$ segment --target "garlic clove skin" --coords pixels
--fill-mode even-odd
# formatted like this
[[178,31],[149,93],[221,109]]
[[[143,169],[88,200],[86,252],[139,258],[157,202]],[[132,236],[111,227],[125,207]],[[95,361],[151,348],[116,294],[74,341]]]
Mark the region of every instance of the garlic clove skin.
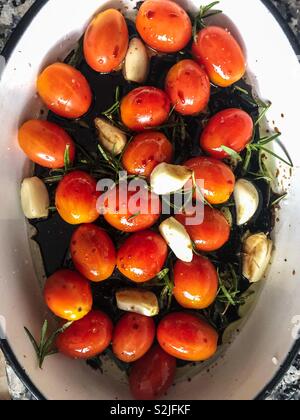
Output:
[[116,293],[116,297],[117,305],[119,309],[124,311],[137,313],[148,317],[152,317],[156,316],[159,312],[159,304],[156,295],[152,292],[141,289],[135,289],[125,289],[121,290]]
[[127,143],[127,139],[126,134],[119,129],[108,122],[104,119],[100,118],[95,118],[95,125],[98,132],[98,136],[100,144],[113,156],[116,156],[122,153]]
[[250,283],[255,283],[260,281],[264,275],[267,268],[271,259],[273,247],[273,242],[263,233],[260,233],[249,236],[244,242],[243,247],[243,275],[248,279]]
[[167,243],[178,259],[185,262],[192,262],[193,258],[193,245],[190,237],[187,231],[183,225],[177,221],[174,217],[170,217],[161,223],[159,227],[159,231]]
[[193,172],[184,166],[161,163],[154,169],[151,175],[151,188],[154,193],[158,195],[164,195],[173,193],[183,188],[186,183],[191,179]]
[[249,181],[245,179],[239,179],[236,183],[234,191],[234,198],[236,206],[237,220],[237,225],[241,226],[247,223],[255,214],[259,206],[260,197],[257,188]]
[[124,78],[131,82],[140,83],[140,84],[145,82],[148,76],[150,63],[148,53],[146,48],[142,41],[138,38],[134,38],[130,40],[129,47],[125,59],[123,69]]
[[29,219],[47,218],[49,215],[49,208],[50,202],[48,190],[42,180],[37,177],[33,177],[24,179],[21,185],[21,203],[24,215]]

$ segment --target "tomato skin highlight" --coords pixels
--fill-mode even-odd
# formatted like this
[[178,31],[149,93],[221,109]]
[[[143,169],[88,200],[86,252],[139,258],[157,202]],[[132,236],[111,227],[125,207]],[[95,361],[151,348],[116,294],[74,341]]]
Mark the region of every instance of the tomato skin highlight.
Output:
[[218,86],[222,87],[226,87],[230,86],[239,80],[245,75],[246,69],[246,60],[243,52],[239,44],[231,34],[223,28],[215,26],[209,26],[209,27],[202,29],[198,34],[196,43],[194,40],[192,49],[192,53],[196,61],[200,64],[204,66],[212,82]]
[[128,28],[124,17],[117,9],[108,9],[98,14],[89,25],[85,33],[84,40],[84,55],[87,62],[90,67],[97,72],[104,73],[108,73],[117,69],[123,61],[127,52],[129,41]]
[[113,332],[113,324],[109,317],[103,312],[98,310],[94,310],[80,320],[73,323],[73,324],[57,337],[56,344],[58,351],[68,357],[75,359],[86,360],[94,357],[102,353],[110,344]]
[[168,251],[167,245],[163,238],[158,234],[147,229],[146,231],[138,232],[130,236],[123,244],[120,248],[117,257],[117,266],[119,270],[124,276],[137,283],[140,283],[148,281],[154,278],[162,269],[165,263],[167,257]]
[[195,362],[208,360],[210,358],[216,353],[218,340],[218,334],[209,324],[196,316],[185,312],[175,312],[165,316],[160,323],[157,330],[157,338],[160,345],[167,353],[179,359],[189,361]]
[[209,101],[211,88],[209,79],[206,73],[197,63],[192,60],[182,60],[173,66],[168,73],[165,84],[165,89],[176,111],[183,115],[196,115],[205,109]]
[[171,53],[179,51],[185,47],[191,39],[192,33],[192,25],[189,17],[184,9],[173,1],[165,0],[146,0],[139,9],[136,20],[136,28],[145,43],[155,50],[165,53]]
[[29,159],[40,166],[52,169],[64,168],[64,157],[67,146],[69,146],[69,151],[70,161],[73,162],[75,155],[75,145],[73,141],[66,131],[57,125],[47,121],[37,120],[29,120],[22,125],[19,130],[18,135],[19,144],[24,153],[28,156]]
[[[202,192],[206,200],[211,204],[217,205],[218,204],[222,204],[228,201],[234,190],[235,184],[235,177],[229,166],[218,160],[211,158],[200,156],[189,160],[184,164],[186,167],[194,171],[196,180],[204,180],[204,188]],[[198,186],[202,189],[200,182]]]
[[97,201],[99,194],[96,190],[97,183],[95,179],[85,172],[79,171],[75,171],[66,175],[60,182],[56,191],[55,199],[57,210],[63,220],[70,224],[75,225],[85,223],[93,223],[99,216],[97,209]]
[[173,147],[171,143],[163,133],[151,131],[149,131],[136,135],[126,148],[122,158],[123,165],[129,174],[140,175],[147,177],[149,177],[154,169],[158,164],[163,162],[170,163],[173,156]]
[[70,247],[71,256],[76,269],[86,278],[94,282],[100,282],[109,278],[112,274],[116,265],[116,251],[113,242],[107,233],[99,227],[91,224],[86,224],[80,226],[73,234]]
[[39,94],[43,101],[50,110],[56,114],[64,118],[75,119],[81,117],[88,112],[92,103],[92,92],[87,80],[83,75],[83,74],[71,66],[63,63],[56,63],[47,67],[40,75],[37,82],[37,89]]
[[219,285],[217,272],[213,264],[208,259],[201,256],[194,255],[192,263],[186,263],[182,261],[178,260],[174,267],[174,280],[175,286],[173,291],[175,298],[180,305],[185,308],[198,310],[207,308],[215,301],[217,294]]
[[49,308],[56,316],[69,321],[76,321],[83,318],[85,316],[91,311],[93,302],[91,288],[89,282],[77,272],[65,269],[61,269],[47,279],[44,290],[44,298],[46,303]]
[[155,337],[155,324],[152,318],[133,313],[127,313],[120,319],[115,328],[114,333],[112,347],[113,347],[113,351],[117,358],[127,363],[134,362],[144,356],[151,347]]
[[134,363],[129,378],[129,382],[132,395],[137,400],[155,400],[165,395],[165,394],[171,386],[174,380],[176,371],[176,359],[165,352],[157,345],[150,350],[145,356]]
[[125,126],[126,126],[133,131],[143,131],[144,129],[153,128],[160,126],[168,119],[170,111],[170,101],[165,92],[155,87],[140,87],[135,89],[130,92],[122,99],[120,108],[121,118]]
[[231,109],[227,109],[218,113],[210,119],[200,138],[200,146],[209,155],[217,159],[222,159],[230,157],[220,146],[226,146],[239,153],[243,151],[252,138],[254,128],[254,124],[251,116],[242,110],[233,108]]

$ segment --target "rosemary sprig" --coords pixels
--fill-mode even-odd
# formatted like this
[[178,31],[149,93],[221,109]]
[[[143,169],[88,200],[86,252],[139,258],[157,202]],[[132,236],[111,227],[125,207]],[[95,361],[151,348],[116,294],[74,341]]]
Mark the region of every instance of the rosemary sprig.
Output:
[[171,281],[169,274],[165,274],[164,279],[163,277],[164,286],[162,291],[160,295],[160,299],[159,300],[161,309],[162,308],[166,308],[166,310],[169,310],[171,306],[172,302],[173,293],[174,285],[173,281]]
[[64,155],[64,164],[65,172],[68,172],[71,166],[70,151],[70,145],[68,144],[67,143]]
[[241,162],[242,160],[241,156],[235,151],[232,149],[226,146],[222,145],[221,148],[224,152],[225,152],[232,158],[236,160]]
[[118,159],[113,156],[108,152],[99,144],[98,143],[98,148],[103,158],[108,164],[108,165],[117,175],[123,169],[121,163]]
[[222,11],[220,10],[212,10],[214,7],[220,3],[220,1],[215,1],[205,6],[201,6],[199,12],[196,16],[194,20],[193,29],[193,38],[195,42],[197,42],[198,32],[202,29],[206,27],[205,21],[204,20],[209,17],[222,13]]
[[120,88],[118,85],[115,92],[115,101],[112,106],[107,109],[106,111],[102,112],[102,115],[106,116],[106,117],[111,119],[114,114],[118,112],[119,112],[120,104]]
[[287,192],[283,194],[276,199],[271,203],[271,207],[273,207],[277,205],[288,196],[288,193]]

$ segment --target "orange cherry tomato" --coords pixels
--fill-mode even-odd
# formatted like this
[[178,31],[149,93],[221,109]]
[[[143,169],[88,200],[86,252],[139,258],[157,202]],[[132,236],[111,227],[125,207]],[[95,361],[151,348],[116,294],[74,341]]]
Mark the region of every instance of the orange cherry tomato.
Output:
[[220,27],[210,26],[198,32],[197,41],[193,43],[192,52],[195,58],[200,64],[204,65],[211,81],[218,86],[227,87],[233,84],[242,78],[246,71],[246,60],[243,52],[240,46],[233,36],[226,30]]
[[133,90],[122,99],[120,108],[122,121],[127,127],[133,131],[143,131],[144,129],[157,127],[163,124],[168,118],[170,111],[170,101],[166,93],[159,89],[154,87],[140,87]]
[[189,361],[196,362],[208,360],[210,358],[216,353],[218,340],[218,333],[205,321],[192,314],[181,312],[177,312],[169,314],[163,318],[158,327],[157,334],[158,341],[165,352],[179,359]]
[[[116,187],[107,194],[103,200],[104,202],[104,207],[103,211],[105,220],[112,226],[117,229],[124,232],[135,232],[150,228],[152,226],[156,223],[160,216],[161,212],[161,205],[159,197],[145,189],[140,191],[138,199],[135,199],[137,193],[126,190],[120,189],[120,187]],[[134,209],[130,212],[130,206],[132,201],[142,211],[137,211]]]
[[228,158],[229,156],[222,148],[221,146],[226,146],[239,153],[244,150],[246,146],[252,138],[254,127],[253,121],[250,115],[240,109],[227,109],[220,112],[210,119],[200,138],[200,144],[202,148],[206,153],[215,158],[220,159]]
[[155,400],[165,395],[165,394],[171,386],[174,380],[176,371],[176,359],[165,352],[157,345],[151,349],[148,353],[136,362],[133,365],[129,378],[129,382],[132,395],[137,400]]
[[116,265],[116,251],[113,242],[107,233],[101,228],[91,224],[87,224],[85,225],[81,225],[73,234],[70,247],[72,259],[76,269],[88,279],[94,282],[100,282],[109,278],[112,274]]
[[147,229],[146,231],[138,232],[129,237],[123,244],[119,250],[117,258],[117,266],[119,270],[124,276],[137,283],[145,282],[154,278],[162,269],[166,261],[168,250],[167,245],[163,238],[158,234]]
[[[196,180],[200,180],[198,184],[201,189],[204,196],[207,201],[212,204],[221,204],[227,202],[234,190],[235,184],[235,177],[229,166],[218,160],[211,158],[201,156],[201,157],[192,158],[184,164],[188,168],[194,171]],[[203,188],[200,181],[204,181],[204,190]]]
[[151,48],[164,53],[171,53],[179,51],[187,45],[191,38],[192,34],[192,26],[190,18],[184,9],[175,2],[167,0],[146,0],[139,9],[136,20],[136,27],[141,37]]
[[86,316],[92,308],[93,301],[92,294],[89,282],[86,279],[76,272],[64,269],[58,271],[47,279],[44,290],[44,298],[46,303],[49,308],[56,316],[69,321],[76,321]]
[[187,214],[177,214],[176,219],[184,225],[196,247],[197,251],[212,252],[218,250],[229,240],[230,234],[230,225],[222,213],[223,212],[205,205],[204,210],[204,220],[198,225],[191,225],[187,223],[188,218],[194,216]]
[[37,89],[39,94],[43,101],[50,110],[61,117],[75,119],[80,117],[87,113],[92,103],[92,94],[91,89],[86,79],[83,74],[71,66],[63,63],[55,63],[46,68],[40,75],[37,82]]
[[168,73],[165,85],[165,89],[176,111],[181,114],[186,115],[194,115],[199,113],[205,109],[208,104],[210,96],[210,81],[205,71],[196,63],[192,60],[183,60],[173,66]]
[[123,155],[123,165],[129,174],[140,175],[147,177],[149,177],[154,169],[158,164],[163,162],[170,163],[173,156],[173,146],[163,133],[151,131],[148,131],[143,133],[136,135],[128,145]]
[[217,272],[213,264],[205,257],[194,255],[192,263],[186,263],[182,261],[177,261],[174,267],[174,283],[175,281],[174,294],[175,298],[179,304],[185,308],[192,309],[204,309],[210,306],[215,300],[217,295],[219,282]]
[[84,55],[87,62],[92,69],[101,73],[107,73],[118,69],[125,57],[128,48],[129,38],[127,25],[124,17],[117,9],[108,9],[98,14],[91,22],[86,31],[84,38]]
[[56,342],[56,346],[59,352],[70,358],[85,360],[92,358],[100,354],[110,345],[113,332],[113,324],[109,317],[104,313],[98,310],[94,310],[80,320],[73,323],[73,324],[57,337]]
[[83,223],[93,223],[99,216],[97,209],[97,200],[99,196],[96,190],[96,180],[87,173],[80,171],[75,171],[66,175],[60,182],[57,189],[55,198],[57,210],[63,220],[70,224],[75,225]]
[[152,346],[155,336],[155,324],[152,318],[133,313],[127,313],[120,319],[115,328],[113,338],[113,351],[117,358],[127,363],[133,362],[141,358]]
[[75,146],[73,141],[66,131],[57,125],[46,121],[38,120],[29,120],[20,127],[18,135],[19,143],[20,146],[29,159],[35,163],[47,168],[56,169],[64,167],[64,155],[68,145],[69,147],[69,154],[71,162],[73,162],[75,155]]

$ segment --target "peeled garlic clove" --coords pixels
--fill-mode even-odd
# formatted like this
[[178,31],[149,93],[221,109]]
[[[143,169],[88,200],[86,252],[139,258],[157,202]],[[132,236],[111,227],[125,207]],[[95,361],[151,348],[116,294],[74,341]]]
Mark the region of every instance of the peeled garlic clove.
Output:
[[243,275],[248,279],[250,283],[254,283],[259,282],[262,278],[266,270],[271,259],[272,253],[273,244],[271,240],[263,233],[259,233],[250,236],[244,241],[243,248]]
[[122,153],[125,147],[127,142],[127,138],[124,132],[121,131],[121,130],[109,123],[105,120],[101,118],[95,118],[95,125],[98,131],[99,140],[101,144],[111,155],[116,156]]
[[193,247],[191,239],[187,231],[183,225],[177,221],[174,217],[170,217],[160,224],[159,229],[161,234],[168,244],[178,259],[179,259],[185,262],[191,262],[193,259]]
[[131,39],[124,63],[123,72],[125,79],[132,82],[140,83],[144,83],[147,78],[149,70],[149,57],[145,46],[142,41],[138,38]]
[[259,201],[260,197],[256,187],[249,181],[245,179],[239,179],[236,183],[234,191],[234,198],[236,206],[237,218],[237,225],[240,226],[246,223],[253,217],[257,210],[259,205]]
[[159,312],[159,307],[158,300],[155,294],[152,292],[141,289],[124,289],[116,292],[116,297],[117,305],[119,309],[124,311],[137,313],[145,316],[150,317],[156,316]]
[[167,164],[168,163],[161,163],[154,169],[151,175],[151,185],[152,191],[158,195],[163,195],[173,193],[183,188],[183,187],[189,180],[192,176],[193,172],[185,167],[184,166]]
[[23,211],[25,216],[29,219],[46,218],[49,214],[49,207],[50,203],[48,191],[45,185],[42,180],[37,177],[33,177],[24,179],[21,186],[21,202]]

